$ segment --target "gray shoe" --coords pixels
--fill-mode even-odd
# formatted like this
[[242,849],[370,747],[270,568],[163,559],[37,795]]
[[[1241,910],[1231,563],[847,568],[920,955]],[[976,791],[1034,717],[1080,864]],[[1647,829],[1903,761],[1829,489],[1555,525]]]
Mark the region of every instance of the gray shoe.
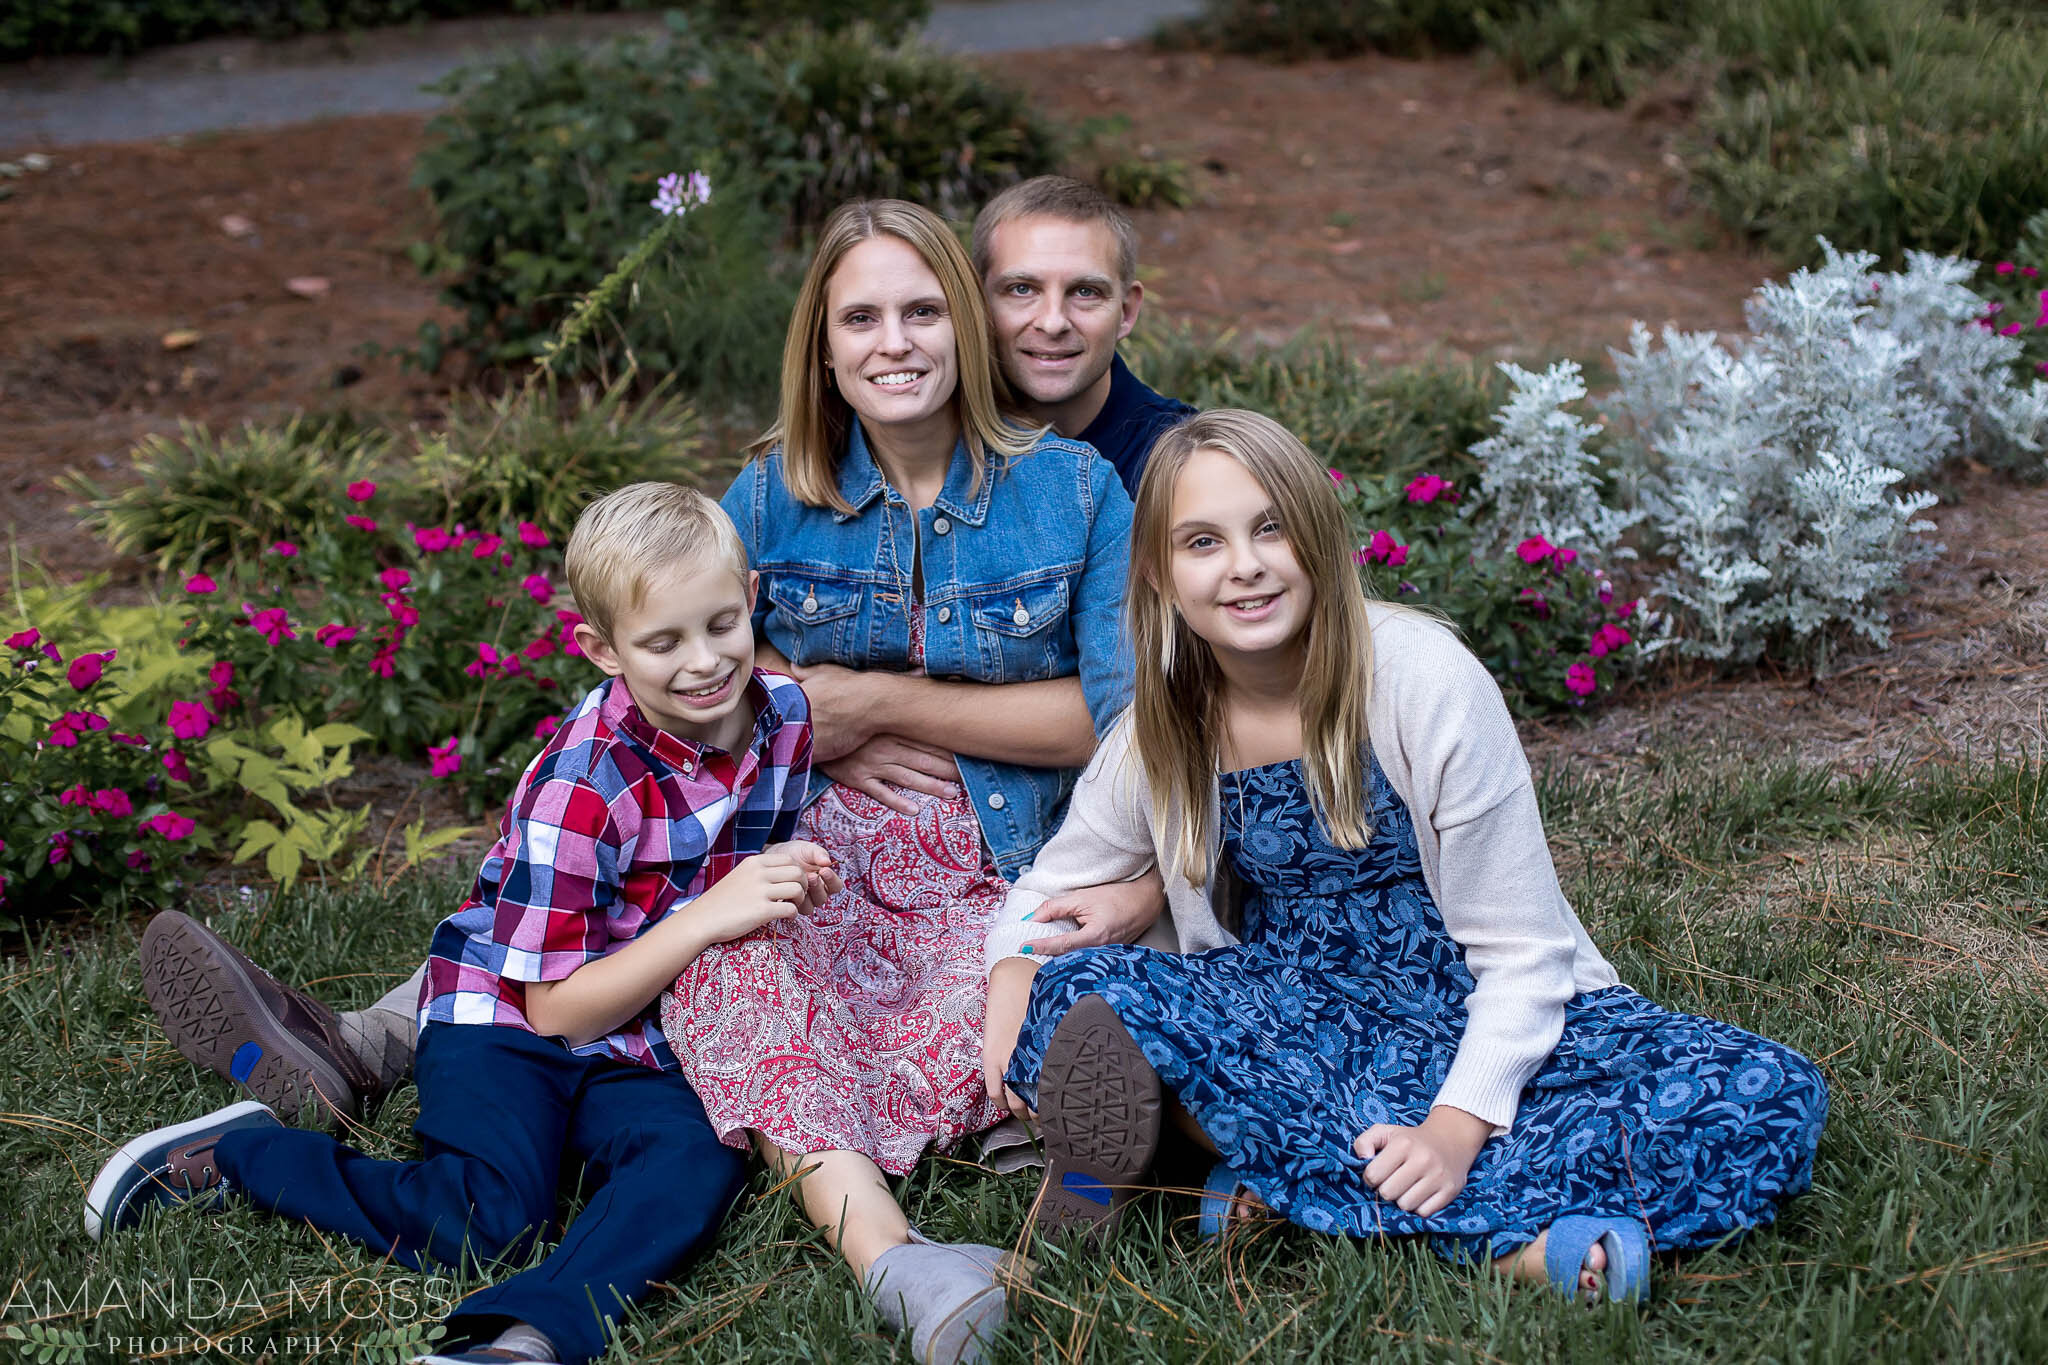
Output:
[[979,1244],[933,1242],[913,1232],[913,1242],[886,1251],[872,1266],[866,1289],[884,1320],[898,1331],[909,1333],[912,1357],[921,1365],[977,1365],[1007,1316],[1006,1287],[1027,1279],[1030,1263],[1008,1250]]

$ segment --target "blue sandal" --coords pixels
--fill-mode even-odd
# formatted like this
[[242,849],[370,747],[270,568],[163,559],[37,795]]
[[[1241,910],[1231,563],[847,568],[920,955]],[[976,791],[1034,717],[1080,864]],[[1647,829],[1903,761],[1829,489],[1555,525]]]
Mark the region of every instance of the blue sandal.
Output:
[[1220,1240],[1234,1221],[1246,1216],[1239,1211],[1239,1199],[1248,1196],[1255,1200],[1259,1198],[1256,1191],[1240,1180],[1227,1164],[1219,1161],[1211,1170],[1200,1198],[1198,1232],[1204,1242]]
[[1604,1273],[1606,1300],[1637,1302],[1647,1298],[1650,1269],[1650,1246],[1647,1231],[1639,1220],[1624,1218],[1572,1215],[1557,1219],[1549,1228],[1544,1259],[1547,1279],[1569,1297],[1580,1297],[1579,1275],[1585,1268],[1585,1260],[1596,1243],[1604,1247],[1608,1261]]

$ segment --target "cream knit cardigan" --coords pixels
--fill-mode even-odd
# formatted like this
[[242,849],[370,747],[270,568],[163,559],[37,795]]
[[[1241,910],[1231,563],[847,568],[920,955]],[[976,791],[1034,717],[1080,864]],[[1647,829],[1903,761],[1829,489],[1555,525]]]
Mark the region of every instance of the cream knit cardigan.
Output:
[[[1506,1132],[1523,1089],[1561,1038],[1565,1002],[1577,993],[1616,985],[1617,975],[1591,942],[1560,889],[1541,824],[1529,767],[1499,690],[1482,665],[1447,629],[1427,618],[1374,604],[1370,609],[1374,665],[1368,720],[1371,748],[1388,780],[1411,811],[1426,885],[1474,980],[1464,1037],[1434,1102],[1466,1110]],[[1155,821],[1126,716],[1104,738],[1073,793],[1065,820],[1011,891],[989,932],[987,965],[1020,954],[1023,944],[1078,928],[1072,920],[1032,921],[1044,900],[1076,889],[1136,877],[1165,862],[1172,820]],[[1218,922],[1207,891],[1172,875],[1165,882],[1170,921],[1157,922],[1141,942],[1192,954],[1236,941]],[[1209,828],[1212,866],[1220,827],[1212,786]]]

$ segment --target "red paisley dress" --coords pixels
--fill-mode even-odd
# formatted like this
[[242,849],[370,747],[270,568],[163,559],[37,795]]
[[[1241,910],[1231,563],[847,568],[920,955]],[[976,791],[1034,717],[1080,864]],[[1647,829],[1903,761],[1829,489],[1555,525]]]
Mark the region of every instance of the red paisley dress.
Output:
[[795,836],[818,843],[831,854],[846,889],[812,914],[780,921],[702,953],[662,1001],[663,1030],[723,1143],[745,1148],[749,1128],[791,1152],[858,1150],[891,1174],[907,1173],[927,1149],[944,1150],[1005,1116],[985,1095],[980,1061],[988,986],[982,956],[988,925],[1010,888],[987,860],[971,801],[905,793],[918,809],[907,816],[836,782],[801,816]]

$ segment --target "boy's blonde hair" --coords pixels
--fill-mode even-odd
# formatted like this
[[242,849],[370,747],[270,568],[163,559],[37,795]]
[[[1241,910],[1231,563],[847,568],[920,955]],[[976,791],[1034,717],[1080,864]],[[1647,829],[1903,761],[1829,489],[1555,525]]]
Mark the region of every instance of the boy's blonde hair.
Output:
[[621,487],[588,505],[578,518],[564,553],[565,570],[578,611],[610,643],[616,614],[635,609],[644,601],[649,577],[659,570],[683,561],[707,562],[709,567],[730,569],[744,585],[749,575],[748,551],[732,521],[718,503],[698,490],[666,482],[642,482]]
[[1276,520],[1313,591],[1299,693],[1305,769],[1312,805],[1325,834],[1341,848],[1364,848],[1372,834],[1365,782],[1372,647],[1366,597],[1355,566],[1348,523],[1324,464],[1278,422],[1249,410],[1218,409],[1200,412],[1165,432],[1152,449],[1136,498],[1126,604],[1135,658],[1133,736],[1155,811],[1169,812],[1178,835],[1167,855],[1170,869],[1203,886],[1209,877],[1210,799],[1220,764],[1223,729],[1223,679],[1210,646],[1190,628],[1172,599],[1171,505],[1178,476],[1197,450],[1215,450],[1239,462],[1265,491]]
[[784,454],[783,477],[791,493],[804,505],[853,513],[838,487],[838,466],[856,416],[844,396],[825,380],[825,333],[829,282],[851,249],[874,237],[890,236],[912,247],[938,279],[954,324],[957,381],[952,403],[974,470],[972,486],[977,492],[992,457],[1027,454],[1045,429],[1022,427],[1004,416],[1013,402],[1006,382],[993,364],[987,303],[965,250],[943,220],[924,207],[898,199],[851,200],[826,220],[794,308],[785,341],[777,422],[752,447],[757,458],[778,445]]

